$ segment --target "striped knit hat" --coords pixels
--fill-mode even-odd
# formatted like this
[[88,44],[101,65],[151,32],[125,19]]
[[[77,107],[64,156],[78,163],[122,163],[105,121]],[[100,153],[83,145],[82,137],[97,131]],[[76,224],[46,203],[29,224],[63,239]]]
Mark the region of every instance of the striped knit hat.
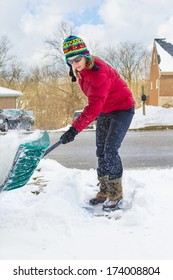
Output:
[[70,70],[69,74],[72,78],[73,83],[75,80],[76,82],[76,78],[74,75],[72,67],[68,62],[68,58],[70,58],[74,56],[84,56],[89,59],[92,59],[90,54],[86,46],[85,42],[81,38],[74,36],[71,35],[64,40],[63,45],[63,51],[65,56],[66,62],[70,68]]
[[89,59],[91,59],[90,53],[89,52],[84,41],[80,38],[75,36],[70,36],[64,40],[63,46],[63,50],[65,55],[66,61],[67,63],[67,59],[74,56],[79,55],[84,56]]

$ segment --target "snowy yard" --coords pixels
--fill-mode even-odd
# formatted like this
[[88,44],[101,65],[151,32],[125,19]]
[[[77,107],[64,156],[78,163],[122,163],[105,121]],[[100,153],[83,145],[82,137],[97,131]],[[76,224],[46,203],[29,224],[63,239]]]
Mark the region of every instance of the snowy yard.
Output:
[[[53,160],[46,159],[41,161],[39,168],[41,168],[40,172],[35,172],[35,177],[39,176],[42,192],[38,195],[32,194],[39,188],[37,184],[29,185],[35,180],[31,180],[29,184],[23,188],[17,190],[2,194],[0,202],[0,216],[1,220],[0,227],[0,259],[116,259],[173,259],[173,247],[172,243],[173,229],[173,222],[172,218],[173,208],[172,199],[173,191],[172,187],[173,175],[173,169],[167,170],[143,170],[125,171],[124,178],[124,197],[128,199],[133,191],[135,192],[132,208],[126,212],[114,213],[115,217],[111,219],[104,217],[94,217],[82,208],[91,196],[92,197],[96,189],[91,186],[91,182],[97,182],[95,170],[86,171],[65,168]],[[45,188],[43,181],[47,181]],[[122,216],[120,219],[115,219]]]
[[[97,190],[96,186],[97,182],[96,170],[88,170],[68,169],[53,160],[47,159],[42,159],[37,169],[28,184],[23,188],[0,194],[0,260],[7,260],[23,260],[31,259],[44,260],[92,260],[128,260],[157,260],[169,260],[173,259],[173,245],[172,241],[173,231],[173,221],[172,217],[173,209],[172,199],[173,195],[173,190],[172,186],[173,178],[173,168],[167,169],[124,170],[124,174],[123,183],[125,200],[130,202],[133,195],[132,208],[125,212],[119,211],[113,213],[111,219],[104,217],[95,217],[89,213],[83,208],[89,199],[94,195]],[[0,136],[0,151],[3,159],[1,167],[0,178],[2,182],[3,171],[9,163],[17,145],[17,138],[16,134],[13,135],[14,145],[12,145],[9,135]],[[152,109],[151,118],[147,117],[147,122],[160,122],[164,119],[164,124],[173,124],[173,109],[166,109],[160,110],[159,115],[163,112],[163,117],[154,117],[156,113],[153,108],[148,108],[148,112]],[[136,114],[136,119],[132,125],[141,123],[144,125],[145,116],[140,113],[137,120],[138,111]],[[3,154],[4,146],[8,147],[8,154]],[[39,191],[38,196],[34,193]],[[165,112],[168,112],[167,119]]]

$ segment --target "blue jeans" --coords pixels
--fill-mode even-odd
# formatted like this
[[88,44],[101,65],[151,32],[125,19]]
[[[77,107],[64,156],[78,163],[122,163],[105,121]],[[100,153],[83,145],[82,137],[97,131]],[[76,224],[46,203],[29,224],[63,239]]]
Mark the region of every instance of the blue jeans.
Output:
[[98,158],[98,162],[97,173],[98,177],[107,176],[111,179],[117,179],[122,177],[123,172],[123,168],[120,156],[119,157],[118,151],[131,123],[134,113],[134,107],[130,108],[131,109],[125,110],[116,111],[109,113],[105,113],[107,114],[101,113],[98,117],[97,121],[96,134],[96,154]]

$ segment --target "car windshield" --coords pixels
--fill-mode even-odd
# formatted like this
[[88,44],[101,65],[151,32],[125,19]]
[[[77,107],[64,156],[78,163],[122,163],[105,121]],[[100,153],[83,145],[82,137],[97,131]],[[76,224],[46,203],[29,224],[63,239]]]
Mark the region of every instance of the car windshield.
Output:
[[8,118],[8,116],[13,117],[17,117],[21,115],[21,112],[19,110],[15,110],[5,109],[3,111],[7,116]]
[[73,117],[73,119],[75,119],[80,115],[82,111],[76,111]]

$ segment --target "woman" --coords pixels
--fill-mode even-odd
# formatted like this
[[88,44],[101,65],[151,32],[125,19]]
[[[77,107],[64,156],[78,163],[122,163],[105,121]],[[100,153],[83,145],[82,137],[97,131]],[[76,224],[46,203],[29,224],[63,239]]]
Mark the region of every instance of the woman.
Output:
[[115,210],[123,198],[122,181],[123,169],[121,159],[118,153],[118,151],[131,123],[134,113],[134,99],[132,93],[120,76],[117,71],[108,64],[99,58],[91,56],[84,41],[80,38],[75,36],[70,36],[64,40],[63,49],[67,65],[71,68],[69,74],[71,76],[73,82],[77,80],[80,87],[88,99],[88,104],[78,118],[74,120],[68,131],[61,136],[61,140],[63,144],[73,141],[76,135],[90,124],[94,120],[97,118],[96,137],[96,152],[98,159],[98,163],[97,172],[99,184],[99,190],[95,197],[90,200],[90,204],[95,205],[99,203],[103,203],[103,210],[108,211]]

